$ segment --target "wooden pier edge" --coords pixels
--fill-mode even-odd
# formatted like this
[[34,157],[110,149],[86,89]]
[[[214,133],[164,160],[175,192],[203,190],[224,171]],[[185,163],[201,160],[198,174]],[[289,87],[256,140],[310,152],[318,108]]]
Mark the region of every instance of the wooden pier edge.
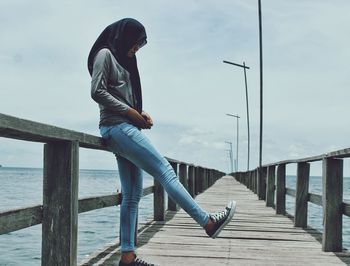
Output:
[[[266,205],[276,209],[276,214],[288,215],[293,218],[295,227],[309,228],[307,222],[308,202],[310,202],[323,207],[324,217],[323,221],[322,250],[326,252],[343,252],[342,235],[342,215],[349,217],[350,204],[343,201],[343,158],[350,158],[350,149],[345,149],[340,151],[328,153],[321,156],[317,156],[295,160],[283,161],[262,166],[261,172],[256,169],[245,172],[232,173],[236,180],[245,185],[257,195],[259,199],[266,200]],[[310,162],[323,161],[322,174],[322,195],[313,194],[308,192],[310,172]],[[286,164],[297,163],[296,189],[286,188]],[[295,212],[292,216],[286,212],[286,194],[295,198]],[[260,172],[261,176],[257,175],[256,181],[257,185],[257,191],[252,183],[250,174]],[[275,167],[277,167],[277,178],[274,180]],[[273,198],[276,197],[276,206],[273,205]]]

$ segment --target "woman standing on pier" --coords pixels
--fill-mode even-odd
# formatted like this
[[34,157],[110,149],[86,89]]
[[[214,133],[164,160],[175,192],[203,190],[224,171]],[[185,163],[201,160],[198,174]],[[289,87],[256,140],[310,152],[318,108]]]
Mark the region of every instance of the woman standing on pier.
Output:
[[106,140],[108,148],[116,155],[119,171],[123,198],[121,205],[120,221],[121,235],[121,247],[122,255],[119,265],[155,265],[136,258],[134,242],[135,227],[139,201],[142,195],[142,186],[143,182],[142,169],[147,172],[162,184],[170,197],[177,203],[197,222],[202,226],[210,237],[215,238],[233,217],[236,205],[234,201],[230,202],[224,211],[214,214],[208,214],[196,203],[179,181],[178,177],[169,163],[153,146],[140,129],[149,129],[154,125],[150,115],[142,110],[142,97],[140,80],[135,53],[148,42],[144,26],[135,19],[125,18],[110,25],[101,33],[91,49],[88,59],[88,69],[92,77],[91,88],[91,96],[99,104],[100,112],[100,121],[99,126],[102,137]]

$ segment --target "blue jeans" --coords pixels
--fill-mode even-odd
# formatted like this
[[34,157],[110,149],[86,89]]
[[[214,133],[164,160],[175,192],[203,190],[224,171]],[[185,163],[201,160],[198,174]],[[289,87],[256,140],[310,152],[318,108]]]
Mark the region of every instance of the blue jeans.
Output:
[[116,154],[121,184],[122,195],[123,195],[120,214],[121,242],[121,252],[135,251],[134,242],[135,226],[138,209],[138,205],[142,195],[142,187],[143,181],[142,170],[144,170],[156,179],[164,188],[170,197],[177,203],[198,223],[203,227],[208,223],[209,217],[208,213],[201,209],[191,196],[179,181],[179,179],[170,164],[153,146],[148,139],[137,127],[125,122],[117,125],[100,127],[100,133],[105,140],[109,149]]

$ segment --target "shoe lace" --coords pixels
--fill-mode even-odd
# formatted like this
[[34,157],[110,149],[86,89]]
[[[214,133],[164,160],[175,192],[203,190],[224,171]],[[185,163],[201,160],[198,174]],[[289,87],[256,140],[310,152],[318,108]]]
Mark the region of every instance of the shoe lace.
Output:
[[153,264],[148,263],[142,260],[143,259],[136,258],[134,262],[134,265],[137,266],[152,266]]
[[219,221],[226,217],[228,212],[228,208],[226,206],[226,209],[220,212],[213,214],[211,214],[211,217],[214,221],[215,222]]

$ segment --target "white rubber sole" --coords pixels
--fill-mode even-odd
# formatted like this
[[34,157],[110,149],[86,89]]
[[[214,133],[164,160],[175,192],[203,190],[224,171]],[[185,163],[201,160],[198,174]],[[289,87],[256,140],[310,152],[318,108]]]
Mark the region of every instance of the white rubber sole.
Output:
[[227,207],[231,208],[227,219],[226,220],[217,230],[211,237],[213,239],[217,237],[225,226],[231,221],[234,215],[236,209],[236,205],[237,205],[236,201],[232,200],[228,205]]

